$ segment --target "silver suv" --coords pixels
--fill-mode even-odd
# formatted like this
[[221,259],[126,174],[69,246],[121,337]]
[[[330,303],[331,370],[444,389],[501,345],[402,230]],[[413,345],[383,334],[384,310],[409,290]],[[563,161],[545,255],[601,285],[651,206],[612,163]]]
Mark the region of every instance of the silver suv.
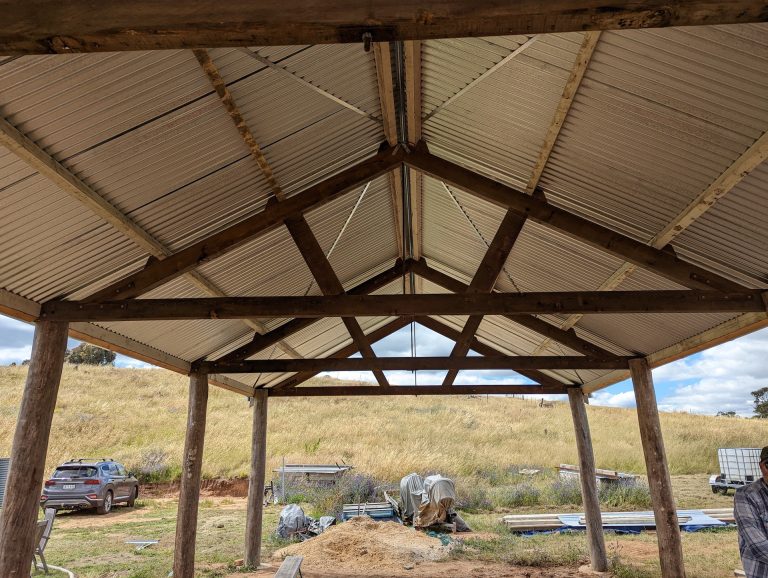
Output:
[[95,508],[99,514],[109,513],[115,503],[123,503],[132,508],[138,496],[138,480],[131,474],[127,472],[123,465],[110,459],[99,459],[79,458],[63,463],[57,467],[50,479],[46,480],[40,502],[42,508],[67,509],[88,509]]

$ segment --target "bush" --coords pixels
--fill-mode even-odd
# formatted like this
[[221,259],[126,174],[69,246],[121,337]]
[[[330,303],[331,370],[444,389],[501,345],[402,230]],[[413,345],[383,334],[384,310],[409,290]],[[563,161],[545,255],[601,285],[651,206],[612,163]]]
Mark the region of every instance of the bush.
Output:
[[536,487],[527,483],[522,483],[498,489],[495,494],[494,505],[497,507],[505,508],[536,505],[540,503],[541,491]]
[[140,460],[138,464],[134,464],[130,469],[135,473],[140,482],[144,483],[161,482],[170,481],[175,477],[170,465],[168,453],[161,449],[151,448],[142,452]]
[[582,500],[580,482],[577,477],[563,479],[557,478],[550,487],[548,493],[549,500],[552,504],[561,505],[570,505],[568,504],[578,505],[582,504]]
[[456,499],[455,506],[456,508],[468,511],[489,510],[493,510],[493,504],[486,489],[471,481],[467,483],[460,480],[455,480],[456,490]]
[[651,507],[651,500],[649,488],[643,481],[634,481],[619,483],[601,484],[599,488],[599,498],[601,503],[608,506],[618,508]]

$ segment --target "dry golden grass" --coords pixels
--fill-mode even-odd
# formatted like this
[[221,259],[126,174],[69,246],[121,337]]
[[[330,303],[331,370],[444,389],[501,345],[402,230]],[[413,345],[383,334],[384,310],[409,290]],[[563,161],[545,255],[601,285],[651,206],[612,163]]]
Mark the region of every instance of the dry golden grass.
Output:
[[[577,461],[568,403],[556,403],[554,408],[539,408],[535,401],[506,398],[371,397],[367,398],[276,398],[269,401],[268,469],[277,468],[283,456],[289,462],[346,462],[383,480],[394,480],[411,471],[435,471],[462,476],[473,476],[522,464],[549,466]],[[48,469],[65,459],[78,456],[109,456],[138,471],[150,455],[160,456],[172,475],[178,471],[183,445],[187,398],[187,378],[164,370],[139,370],[66,366],[63,376],[48,453]],[[662,413],[662,423],[671,471],[675,474],[702,474],[716,471],[717,447],[759,447],[768,440],[768,421]],[[245,398],[213,387],[210,396],[203,474],[208,477],[232,477],[248,474],[250,427],[250,411]],[[592,407],[588,408],[598,466],[643,474],[644,468],[636,417],[633,410]],[[0,369],[0,455],[8,455],[27,368],[4,367]]]

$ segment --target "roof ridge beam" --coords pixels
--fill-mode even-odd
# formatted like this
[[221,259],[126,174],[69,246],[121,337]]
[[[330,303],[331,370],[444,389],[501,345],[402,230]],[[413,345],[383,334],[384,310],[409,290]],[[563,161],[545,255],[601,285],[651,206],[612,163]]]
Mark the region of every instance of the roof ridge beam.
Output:
[[724,291],[739,291],[745,288],[741,285],[696,265],[684,261],[669,251],[662,251],[553,205],[543,199],[532,196],[429,153],[423,144],[405,155],[405,163],[436,179],[446,182],[492,203],[506,208],[615,256],[624,259],[684,286],[694,289],[706,289]]
[[67,321],[117,321],[150,320],[274,318],[294,317],[299,318],[404,316],[425,315],[487,315],[588,313],[601,314],[664,313],[728,313],[765,312],[768,292],[760,290],[744,290],[740,292],[726,292],[695,290],[660,290],[607,292],[595,291],[471,294],[369,295],[283,296],[167,299],[137,299],[98,302],[48,301],[42,305],[40,319]]
[[[523,229],[526,218],[508,209],[498,228],[470,284],[465,293],[491,293],[516,241]],[[461,357],[466,356],[470,349],[470,344],[484,317],[480,315],[473,315],[467,319],[459,337],[455,342],[450,357]],[[447,388],[452,385],[459,371],[450,369],[445,376],[442,385]]]
[[[303,216],[286,219],[285,224],[295,243],[317,283],[323,295],[345,295],[343,286],[306,220]],[[364,358],[375,358],[376,356],[361,327],[356,319],[351,317],[344,317],[342,320],[353,341]],[[381,387],[390,387],[387,378],[381,370],[373,370],[374,375]]]
[[160,261],[152,261],[139,271],[116,282],[86,298],[84,302],[94,302],[109,299],[130,299],[140,295],[194,269],[201,264],[222,255],[263,234],[282,224],[284,220],[325,204],[354,189],[361,184],[387,173],[402,162],[403,151],[398,147],[388,147],[369,158],[326,179],[280,202],[268,203],[263,210],[204,239],[200,240]]
[[[584,355],[601,356],[616,355],[611,352],[580,337],[572,330],[565,330],[531,315],[504,315],[505,318],[557,342]],[[454,293],[460,294],[466,292],[468,285],[431,267],[423,259],[418,261],[410,260],[406,261],[405,267],[422,277]]]

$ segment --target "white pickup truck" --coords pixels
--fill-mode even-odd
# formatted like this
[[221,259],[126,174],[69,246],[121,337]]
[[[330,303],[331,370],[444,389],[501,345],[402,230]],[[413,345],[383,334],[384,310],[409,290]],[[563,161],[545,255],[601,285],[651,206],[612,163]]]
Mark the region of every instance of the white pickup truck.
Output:
[[720,474],[710,477],[710,485],[713,493],[727,494],[729,489],[737,489],[760,478],[761,474],[759,465],[760,453],[760,448],[722,448],[717,450],[720,469]]

